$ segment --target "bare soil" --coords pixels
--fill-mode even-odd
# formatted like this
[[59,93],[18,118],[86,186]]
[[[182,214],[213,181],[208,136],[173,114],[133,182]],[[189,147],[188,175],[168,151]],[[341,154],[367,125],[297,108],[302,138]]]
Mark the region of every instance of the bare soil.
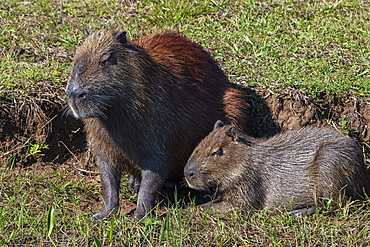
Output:
[[[40,94],[32,100],[25,100],[21,103],[4,98],[0,99],[0,162],[12,168],[14,172],[24,172],[31,171],[36,176],[41,173],[55,176],[52,171],[62,168],[69,175],[64,180],[76,183],[84,177],[84,182],[98,187],[97,191],[100,191],[99,173],[86,144],[82,123],[62,113],[65,106],[64,98],[64,89],[60,90],[54,94]],[[272,135],[281,130],[295,129],[308,125],[333,128],[357,139],[363,147],[365,156],[369,161],[370,155],[370,102],[352,97],[331,97],[324,95],[314,99],[301,90],[290,90],[285,92],[275,93],[267,89],[262,89],[245,87],[244,89],[252,106],[252,114],[249,124],[250,134],[259,137]],[[91,210],[98,211],[102,199],[100,193],[85,194],[81,190],[81,213],[85,213]],[[30,148],[29,143],[43,143],[49,145],[49,149],[42,149],[42,155],[29,156]],[[123,212],[128,213],[135,208],[135,203],[130,200],[127,195],[121,195]]]

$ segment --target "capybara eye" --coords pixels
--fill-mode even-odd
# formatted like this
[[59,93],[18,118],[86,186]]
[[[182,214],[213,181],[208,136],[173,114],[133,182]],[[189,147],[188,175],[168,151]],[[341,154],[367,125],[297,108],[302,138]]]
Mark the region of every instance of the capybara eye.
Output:
[[103,66],[106,65],[107,61],[108,63],[108,59],[101,61],[100,64],[101,65]]
[[220,156],[223,155],[223,151],[222,148],[219,148],[219,149],[212,153],[211,156],[215,156],[216,155]]
[[108,58],[100,62],[98,63],[103,66],[106,65],[109,59],[109,56]]

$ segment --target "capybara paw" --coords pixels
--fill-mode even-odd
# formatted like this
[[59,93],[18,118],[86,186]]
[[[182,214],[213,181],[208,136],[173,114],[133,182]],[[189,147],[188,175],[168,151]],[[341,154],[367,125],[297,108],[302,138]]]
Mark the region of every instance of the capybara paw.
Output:
[[107,216],[107,215],[102,214],[104,213],[99,212],[95,214],[94,214],[91,219],[95,222],[99,223],[100,222],[101,222],[108,217]]
[[303,209],[298,209],[290,211],[289,214],[295,216],[300,216],[311,215],[316,213],[316,209],[314,208],[301,208]]
[[118,210],[118,207],[114,207],[113,209],[109,211],[105,210],[101,210],[101,211],[93,215],[91,219],[96,222],[98,223],[106,219],[108,219],[114,215]]
[[146,220],[149,217],[154,217],[153,210],[152,210],[149,212],[148,212],[144,210],[140,210],[136,209],[134,213],[134,219],[138,221]]
[[138,212],[138,210],[135,210],[134,217],[134,219],[139,221],[141,220],[145,220],[146,218],[146,214],[141,212]]

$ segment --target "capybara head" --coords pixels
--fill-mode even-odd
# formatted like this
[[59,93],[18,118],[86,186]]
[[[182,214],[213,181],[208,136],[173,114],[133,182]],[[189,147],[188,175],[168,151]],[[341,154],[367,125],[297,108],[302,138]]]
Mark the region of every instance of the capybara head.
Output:
[[[79,118],[101,117],[106,118],[107,108],[114,108],[115,104],[120,104],[127,103],[128,109],[133,102],[122,102],[123,95],[135,94],[141,92],[134,86],[138,83],[131,80],[135,79],[140,80],[140,78],[131,76],[138,73],[140,67],[137,63],[137,57],[144,56],[137,54],[142,52],[127,42],[126,33],[109,30],[102,30],[90,35],[86,30],[84,31],[86,38],[82,45],[77,48],[70,76],[66,91],[69,107],[74,117]],[[123,82],[118,85],[117,82]]]
[[234,178],[241,176],[241,167],[237,165],[242,163],[235,160],[242,157],[237,153],[241,146],[239,142],[238,131],[232,126],[226,125],[221,121],[219,120],[215,123],[213,131],[200,142],[191,155],[184,169],[185,179],[190,187],[199,190],[206,190],[210,187],[216,187],[220,191],[227,189],[229,184],[236,180]]

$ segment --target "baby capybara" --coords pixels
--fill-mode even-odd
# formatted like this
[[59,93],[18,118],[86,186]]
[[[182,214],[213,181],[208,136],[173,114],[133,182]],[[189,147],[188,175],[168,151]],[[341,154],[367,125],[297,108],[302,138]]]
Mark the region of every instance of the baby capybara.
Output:
[[156,192],[160,190],[166,180],[174,180],[183,177],[183,169],[189,156],[199,141],[211,131],[214,122],[220,118],[238,128],[244,129],[248,105],[245,101],[243,93],[234,87],[210,55],[200,46],[175,33],[166,32],[142,38],[135,42],[128,42],[125,32],[104,30],[91,34],[84,30],[86,40],[77,48],[66,92],[69,108],[74,117],[83,120],[88,139],[100,170],[104,199],[101,211],[94,215],[93,219],[99,221],[115,213],[119,205],[119,187],[122,171],[133,175],[140,184],[135,218],[141,219],[155,206]]
[[200,142],[189,159],[184,171],[186,181],[190,187],[199,190],[216,189],[219,202],[207,204],[215,208],[241,207],[245,209],[255,209],[281,207],[287,210],[295,210],[306,209],[324,198],[333,200],[342,203],[349,199],[364,199],[370,192],[370,175],[365,165],[363,156],[360,146],[353,140],[338,132],[323,128],[306,127],[299,130],[287,131],[267,139],[257,139],[246,135],[229,125],[224,125],[221,121],[217,121],[212,132]]

